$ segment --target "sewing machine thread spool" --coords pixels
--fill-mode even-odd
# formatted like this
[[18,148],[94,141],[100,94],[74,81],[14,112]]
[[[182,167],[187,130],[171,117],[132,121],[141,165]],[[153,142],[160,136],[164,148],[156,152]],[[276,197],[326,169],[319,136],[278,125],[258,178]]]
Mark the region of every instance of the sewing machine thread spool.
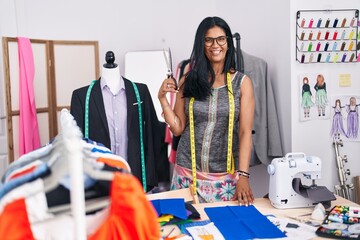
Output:
[[331,215],[329,217],[328,215],[328,220],[333,221],[331,222],[343,223],[343,219],[339,217]]

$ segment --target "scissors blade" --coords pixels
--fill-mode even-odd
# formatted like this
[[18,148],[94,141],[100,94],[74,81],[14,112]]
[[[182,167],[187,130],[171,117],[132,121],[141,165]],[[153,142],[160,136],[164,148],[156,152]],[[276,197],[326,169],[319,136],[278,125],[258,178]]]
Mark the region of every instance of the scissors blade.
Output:
[[169,57],[169,73],[172,74],[173,74],[172,61],[172,56],[170,48],[168,49]]
[[175,88],[176,89],[178,89],[178,86],[176,81],[174,77],[173,78],[172,62],[172,57],[170,47],[168,50],[168,55],[165,50],[164,48],[163,52],[164,56],[167,66],[168,70],[167,76],[168,74],[168,77],[173,79],[174,80]]
[[169,58],[167,54],[165,49],[164,48],[163,52],[165,60],[167,66],[168,72],[167,74],[170,75],[172,73],[171,69],[171,65],[169,61]]

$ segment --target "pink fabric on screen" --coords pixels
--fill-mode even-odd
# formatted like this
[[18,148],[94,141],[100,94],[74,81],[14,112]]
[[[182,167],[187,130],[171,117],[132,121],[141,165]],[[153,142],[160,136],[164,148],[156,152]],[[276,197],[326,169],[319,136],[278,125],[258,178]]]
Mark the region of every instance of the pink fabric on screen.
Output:
[[34,150],[40,147],[40,139],[37,119],[36,110],[33,81],[34,83],[34,71],[35,71],[33,54],[30,41],[28,38],[18,37],[18,45],[19,67],[19,104],[20,116],[19,120],[20,128],[20,138],[19,140],[20,156],[24,154]]

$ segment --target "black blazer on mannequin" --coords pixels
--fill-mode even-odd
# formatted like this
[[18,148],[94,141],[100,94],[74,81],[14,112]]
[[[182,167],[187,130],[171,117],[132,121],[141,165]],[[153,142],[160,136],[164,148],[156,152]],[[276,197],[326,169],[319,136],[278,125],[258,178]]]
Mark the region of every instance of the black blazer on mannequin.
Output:
[[[159,123],[149,90],[146,84],[136,83],[142,103],[143,135],[146,169],[147,191],[151,190],[155,186],[157,186],[158,182],[156,168],[156,160],[159,159],[161,152],[161,140]],[[139,118],[137,101],[134,89],[132,84],[128,79],[124,79],[127,104],[127,120],[128,142],[128,162],[131,168],[132,174],[136,176],[142,182],[141,165],[140,138],[139,125]],[[110,149],[111,148],[109,130],[104,106],[102,93],[100,84],[100,80],[97,80],[92,89],[89,102],[89,139],[103,144]],[[78,125],[84,134],[85,102],[88,86],[73,90],[71,102],[71,113],[74,117]]]

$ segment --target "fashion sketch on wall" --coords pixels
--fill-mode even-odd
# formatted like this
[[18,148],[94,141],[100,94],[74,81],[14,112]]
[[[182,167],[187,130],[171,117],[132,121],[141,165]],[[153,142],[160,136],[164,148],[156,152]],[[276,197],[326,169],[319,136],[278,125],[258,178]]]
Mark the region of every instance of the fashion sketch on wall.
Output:
[[331,96],[331,109],[332,113],[331,114],[330,137],[337,139],[341,139],[351,141],[360,141],[359,130],[359,123],[360,95],[344,95],[340,96]]
[[328,96],[328,91],[326,83],[328,79],[327,74],[321,73],[307,73],[299,75],[299,80],[300,88],[299,86],[300,94],[300,121],[304,121],[320,119],[330,119],[330,108]]

